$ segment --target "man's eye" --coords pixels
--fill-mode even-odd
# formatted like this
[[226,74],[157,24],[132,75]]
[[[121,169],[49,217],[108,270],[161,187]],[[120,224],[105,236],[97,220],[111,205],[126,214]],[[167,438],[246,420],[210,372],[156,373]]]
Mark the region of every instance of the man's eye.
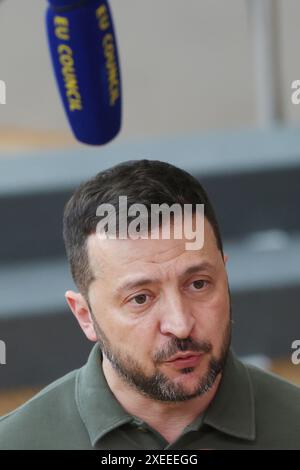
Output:
[[131,299],[131,303],[132,302],[136,304],[140,305],[144,304],[147,300],[147,295],[145,294],[140,294],[136,296]]
[[206,281],[204,280],[196,280],[192,282],[193,287],[197,290],[201,290],[206,284]]

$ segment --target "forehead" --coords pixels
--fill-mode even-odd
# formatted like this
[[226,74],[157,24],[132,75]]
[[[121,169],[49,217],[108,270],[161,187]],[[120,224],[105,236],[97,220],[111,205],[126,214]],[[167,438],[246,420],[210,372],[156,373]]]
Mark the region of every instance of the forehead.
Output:
[[159,270],[168,270],[185,269],[189,264],[204,261],[215,266],[221,261],[221,253],[217,246],[216,237],[210,224],[205,218],[204,225],[204,242],[203,247],[199,250],[187,250],[186,245],[187,239],[161,239],[157,240],[149,239],[127,240],[113,239],[100,239],[97,234],[93,234],[88,237],[87,246],[90,266],[95,278],[105,277],[119,279],[124,276],[132,273],[137,274],[140,272],[153,272]]

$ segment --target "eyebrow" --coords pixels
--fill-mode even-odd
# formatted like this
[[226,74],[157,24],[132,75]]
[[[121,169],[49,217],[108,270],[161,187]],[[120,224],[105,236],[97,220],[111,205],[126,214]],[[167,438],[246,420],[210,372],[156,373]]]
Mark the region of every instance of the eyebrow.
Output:
[[[154,284],[159,282],[159,279],[153,278],[143,277],[145,278],[134,279],[123,284],[116,288],[116,295],[120,294],[125,291],[126,291],[149,284]],[[215,271],[215,266],[208,262],[203,262],[191,266],[187,268],[184,272],[180,274],[179,279],[185,278],[185,277],[198,272],[209,271]]]

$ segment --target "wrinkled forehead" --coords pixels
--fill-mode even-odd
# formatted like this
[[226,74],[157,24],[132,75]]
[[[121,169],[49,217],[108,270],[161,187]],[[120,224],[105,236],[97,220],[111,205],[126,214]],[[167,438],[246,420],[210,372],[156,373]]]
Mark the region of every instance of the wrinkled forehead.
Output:
[[176,239],[172,237],[169,239],[138,239],[134,240],[130,239],[105,239],[98,237],[96,233],[89,236],[87,242],[88,257],[90,266],[95,278],[105,275],[114,276],[118,277],[126,273],[153,270],[156,266],[165,269],[171,269],[177,267],[185,267],[186,264],[196,260],[200,262],[205,261],[217,266],[223,258],[218,248],[214,232],[209,222],[205,218],[204,223],[204,235],[202,248],[198,250],[189,250],[185,247],[188,241],[184,236],[180,239]]

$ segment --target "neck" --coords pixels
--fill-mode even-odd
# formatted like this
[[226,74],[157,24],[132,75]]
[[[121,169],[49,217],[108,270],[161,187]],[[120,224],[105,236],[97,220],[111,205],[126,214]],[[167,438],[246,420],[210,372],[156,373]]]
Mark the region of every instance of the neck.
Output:
[[213,399],[217,391],[221,378],[221,374],[218,375],[211,389],[202,395],[186,401],[178,402],[163,402],[152,399],[143,395],[137,390],[125,382],[115,371],[105,356],[103,356],[103,373],[110,388],[117,400],[128,413],[137,417],[144,421],[161,434],[167,441],[171,442],[179,436],[185,427],[191,423],[194,419],[205,411]]

